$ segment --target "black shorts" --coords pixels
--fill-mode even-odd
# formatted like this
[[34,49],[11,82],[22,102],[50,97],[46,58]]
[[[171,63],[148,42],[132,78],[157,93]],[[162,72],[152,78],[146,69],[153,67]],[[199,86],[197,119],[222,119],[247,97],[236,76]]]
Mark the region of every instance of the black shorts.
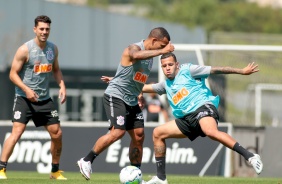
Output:
[[53,124],[57,124],[60,123],[58,112],[55,108],[55,106],[51,98],[48,99],[43,101],[36,102],[32,102],[27,99],[27,98],[20,96],[16,96],[14,100],[13,115],[12,122],[18,122],[26,124],[28,123],[30,119],[32,119],[36,127]]
[[217,109],[211,104],[206,104],[200,107],[195,111],[186,115],[185,117],[181,118],[175,120],[177,125],[181,132],[185,135],[192,141],[198,137],[199,136],[204,137],[206,136],[202,130],[199,123],[199,120],[204,117],[213,117],[216,121],[218,124],[219,117]]
[[103,102],[106,113],[109,123],[110,123],[109,128],[110,129],[114,126],[115,129],[130,130],[138,128],[144,128],[144,122],[143,113],[139,106],[139,105],[134,106],[130,106],[128,105],[122,100],[121,99],[104,94]]

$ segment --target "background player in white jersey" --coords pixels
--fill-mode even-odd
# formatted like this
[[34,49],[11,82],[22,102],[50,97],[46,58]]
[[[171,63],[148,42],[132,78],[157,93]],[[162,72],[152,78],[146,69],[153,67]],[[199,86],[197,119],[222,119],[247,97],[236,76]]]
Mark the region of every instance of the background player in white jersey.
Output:
[[7,179],[6,172],[7,163],[13,151],[15,145],[18,141],[25,130],[26,126],[30,119],[32,119],[36,127],[44,126],[51,136],[51,146],[50,150],[52,157],[52,168],[50,178],[53,179],[66,180],[59,169],[59,164],[62,148],[62,132],[57,110],[49,94],[49,86],[50,76],[53,75],[60,88],[59,95],[62,104],[66,99],[66,90],[63,78],[58,61],[58,50],[56,45],[46,40],[49,38],[51,19],[47,16],[43,15],[35,18],[34,22],[35,24],[33,30],[35,34],[35,38],[27,42],[18,48],[13,60],[10,72],[10,79],[15,85],[15,91],[16,91],[13,110],[13,125],[12,132],[5,142],[2,151],[0,165],[0,179]]
[[234,74],[249,75],[259,71],[258,66],[253,63],[248,64],[245,68],[241,69],[237,68],[227,67],[201,66],[188,63],[180,66],[177,61],[176,56],[172,53],[168,53],[161,56],[161,65],[163,72],[167,78],[166,81],[154,84],[148,84],[143,87],[143,92],[151,93],[166,94],[173,113],[173,115],[177,118],[155,128],[153,132],[153,138],[155,155],[157,170],[157,175],[147,182],[149,184],[167,184],[168,182],[166,178],[165,167],[166,145],[165,140],[169,138],[188,138],[192,141],[199,136],[203,137],[207,136],[213,140],[217,141],[240,154],[247,160],[248,160],[258,174],[262,171],[263,165],[259,155],[250,152],[244,148],[229,135],[226,133],[218,130],[217,125],[219,118],[217,110],[219,102],[219,96],[213,96],[211,92],[205,85],[205,78],[213,74]]
[[[145,122],[159,122],[159,115],[161,114],[163,117],[165,122],[168,122],[169,120],[169,113],[166,108],[164,103],[159,99],[159,95],[155,93],[149,93],[148,95],[144,94],[145,100],[146,102],[145,107],[143,110],[144,118]],[[149,83],[152,84],[156,82],[154,82]]]
[[170,52],[174,51],[174,47],[170,42],[170,36],[166,29],[159,27],[151,30],[150,34],[148,35],[147,39],[141,41],[130,45],[124,49],[116,74],[109,83],[108,87],[105,91],[103,100],[104,106],[109,123],[109,132],[99,138],[86,156],[77,161],[77,163],[83,176],[88,180],[90,179],[90,175],[92,171],[91,165],[96,157],[116,141],[122,138],[127,131],[132,139],[129,148],[129,159],[131,164],[140,168],[142,159],[144,135],[144,120],[142,112],[138,104],[143,105],[143,96],[141,95],[142,89],[148,78],[153,65],[153,57]]

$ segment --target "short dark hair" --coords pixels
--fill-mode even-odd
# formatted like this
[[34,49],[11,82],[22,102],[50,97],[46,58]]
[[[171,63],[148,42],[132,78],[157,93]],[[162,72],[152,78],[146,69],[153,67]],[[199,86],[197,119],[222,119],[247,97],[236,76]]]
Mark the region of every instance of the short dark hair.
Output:
[[164,59],[170,57],[170,56],[173,57],[174,61],[177,62],[177,59],[174,53],[170,52],[168,53],[166,53],[161,56],[161,59]]
[[37,16],[34,21],[35,25],[35,28],[38,24],[38,22],[42,22],[51,24],[51,20],[48,16],[44,15],[39,15],[41,16]]
[[152,29],[148,37],[152,37],[156,38],[160,40],[163,40],[165,38],[169,39],[167,40],[170,41],[170,36],[168,32],[165,28],[161,27],[157,27],[157,28]]

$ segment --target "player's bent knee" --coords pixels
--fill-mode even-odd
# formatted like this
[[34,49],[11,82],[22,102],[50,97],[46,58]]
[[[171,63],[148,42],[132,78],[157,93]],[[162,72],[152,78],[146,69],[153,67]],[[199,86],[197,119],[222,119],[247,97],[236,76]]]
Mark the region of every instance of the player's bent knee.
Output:
[[162,132],[161,129],[157,127],[153,130],[153,137],[154,141],[156,139],[164,139],[165,137],[164,132],[163,134],[163,130]]
[[50,135],[52,139],[54,139],[61,140],[62,138],[62,133],[61,129],[57,129],[59,130],[55,132],[50,132]]
[[143,136],[137,136],[136,138],[136,142],[139,142],[137,143],[142,144],[144,141],[145,137]]

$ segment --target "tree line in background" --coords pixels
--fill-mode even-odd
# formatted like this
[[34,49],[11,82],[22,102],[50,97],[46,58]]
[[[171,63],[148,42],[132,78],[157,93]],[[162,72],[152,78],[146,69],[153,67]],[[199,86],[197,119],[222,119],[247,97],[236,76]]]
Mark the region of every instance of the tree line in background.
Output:
[[190,28],[196,26],[201,26],[205,28],[208,33],[215,31],[234,32],[270,33],[282,33],[282,9],[269,7],[261,7],[254,3],[250,3],[245,0],[130,0],[88,0],[89,5],[96,6],[103,5],[103,7],[113,3],[117,4],[122,3],[124,4],[133,3],[135,8],[132,12],[141,12],[137,10],[145,9],[143,16],[152,20],[170,22],[182,24],[187,26]]

